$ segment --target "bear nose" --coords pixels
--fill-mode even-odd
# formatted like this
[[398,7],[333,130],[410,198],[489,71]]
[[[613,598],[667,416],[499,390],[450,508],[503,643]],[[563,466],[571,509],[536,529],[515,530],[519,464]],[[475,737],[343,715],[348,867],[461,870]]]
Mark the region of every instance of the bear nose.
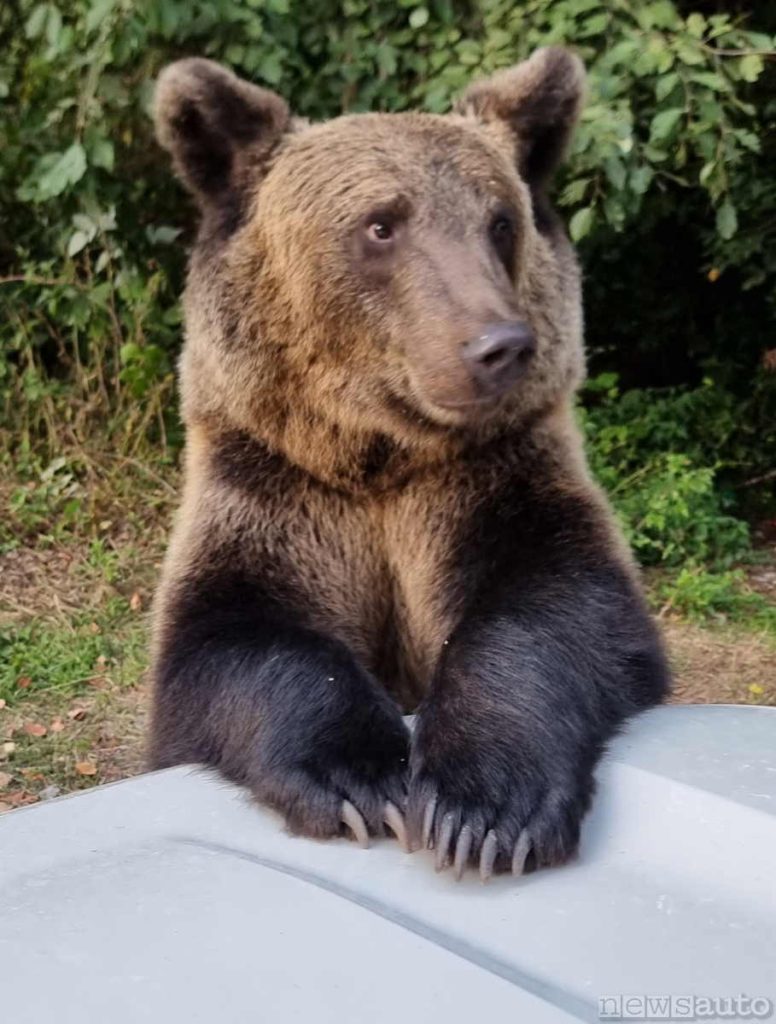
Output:
[[487,324],[477,338],[465,344],[463,348],[463,358],[474,379],[485,394],[494,397],[504,393],[518,378],[536,351],[535,337],[530,327],[524,321],[509,321]]

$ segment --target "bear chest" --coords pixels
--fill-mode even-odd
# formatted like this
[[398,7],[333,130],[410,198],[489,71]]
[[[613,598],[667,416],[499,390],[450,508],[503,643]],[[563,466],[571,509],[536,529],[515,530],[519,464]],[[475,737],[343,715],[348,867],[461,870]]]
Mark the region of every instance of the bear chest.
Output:
[[297,587],[304,591],[312,626],[340,638],[406,709],[413,709],[426,692],[443,644],[455,627],[462,598],[462,588],[454,563],[455,514],[438,492],[414,493],[372,505],[322,505],[285,534],[284,541]]

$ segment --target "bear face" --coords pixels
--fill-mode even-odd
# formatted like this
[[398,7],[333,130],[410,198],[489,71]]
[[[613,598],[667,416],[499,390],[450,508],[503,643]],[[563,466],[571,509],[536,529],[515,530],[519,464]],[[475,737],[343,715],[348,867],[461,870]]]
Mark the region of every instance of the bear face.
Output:
[[[546,411],[566,399],[581,379],[583,365],[578,271],[569,243],[547,208],[543,192],[578,114],[582,85],[581,65],[567,51],[543,50],[522,65],[472,87],[453,114],[372,114],[344,116],[312,127],[292,119],[282,98],[246,83],[206,60],[183,60],[161,75],[157,96],[157,132],[202,208],[202,227],[194,249],[186,305],[188,335],[182,370],[185,419],[244,430],[324,477],[326,440],[333,462],[363,457],[378,437],[405,447],[443,455],[471,434],[486,435]],[[309,461],[310,423],[318,425],[315,457]]]

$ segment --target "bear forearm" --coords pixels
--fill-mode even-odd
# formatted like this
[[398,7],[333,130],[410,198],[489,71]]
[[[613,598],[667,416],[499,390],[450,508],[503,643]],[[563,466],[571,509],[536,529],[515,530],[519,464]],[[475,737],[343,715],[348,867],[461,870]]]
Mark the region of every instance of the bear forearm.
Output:
[[363,682],[341,654],[322,638],[316,643],[302,633],[273,627],[270,623],[236,611],[232,614],[216,613],[210,621],[194,618],[176,623],[167,634],[155,668],[155,698],[153,758],[155,768],[185,761],[205,761],[226,770],[231,775],[246,774],[261,736],[271,732],[277,709],[286,713],[325,700],[325,688],[349,689],[351,682],[357,687]]
[[532,586],[528,580],[507,588],[493,600],[481,602],[476,612],[465,618],[446,646],[436,676],[433,691],[444,692],[454,677],[476,706],[476,702],[503,703],[519,707],[527,718],[562,716],[561,720],[577,733],[586,720],[592,730],[612,728],[625,716],[663,700],[668,688],[669,674],[659,637],[639,594],[625,572],[616,568],[597,571],[568,572],[565,579],[550,586],[545,581]]
[[[668,670],[652,624],[626,573],[581,573],[567,575],[562,584],[505,588],[496,600],[482,600],[475,614],[466,617],[446,645],[414,737],[409,811],[411,828],[417,835],[423,821],[443,863],[452,844],[457,862],[468,856],[469,841],[481,844],[481,870],[486,877],[495,864],[520,872],[527,867],[560,863],[577,849],[580,824],[594,794],[594,769],[609,739],[628,716],[663,699],[668,686]],[[483,841],[488,828],[493,839]]]
[[[381,829],[386,806],[402,803],[408,750],[408,734],[397,706],[339,641],[310,630],[284,625],[245,604],[213,609],[210,614],[184,614],[168,623],[155,665],[155,698],[150,752],[152,768],[197,761],[218,769],[226,778],[248,786],[255,797],[286,814],[290,828],[319,836],[337,834],[342,827],[343,800],[357,804],[371,832]],[[372,784],[355,783],[362,773]]]

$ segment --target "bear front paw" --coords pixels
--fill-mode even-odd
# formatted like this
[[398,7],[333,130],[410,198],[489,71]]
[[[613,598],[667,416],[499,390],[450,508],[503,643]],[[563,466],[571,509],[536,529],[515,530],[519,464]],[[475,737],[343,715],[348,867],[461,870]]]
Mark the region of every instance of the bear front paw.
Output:
[[280,773],[253,789],[257,798],[272,807],[284,816],[288,828],[292,833],[317,838],[328,838],[350,834],[363,847],[369,847],[369,836],[386,835],[386,828],[392,832],[404,849],[409,851],[409,843],[402,809],[406,801],[406,782],[401,769],[377,779],[364,777],[356,770],[340,767],[330,773],[300,769]]
[[337,741],[328,736],[325,741],[297,750],[295,743],[284,743],[278,736],[254,771],[251,788],[255,797],[283,815],[291,833],[317,838],[327,838],[350,834],[363,847],[369,846],[369,837],[393,833],[404,849],[410,849],[403,813],[406,804],[407,784],[408,734],[397,714],[398,721],[383,721],[378,735],[367,730],[359,733],[343,727]]
[[463,752],[454,749],[442,754],[437,747],[433,762],[423,757],[423,736],[413,754],[413,770],[409,788],[407,826],[412,849],[434,849],[437,872],[452,864],[456,879],[460,879],[468,865],[478,867],[481,879],[486,882],[493,874],[509,871],[518,876],[540,867],[562,865],[577,853],[582,820],[591,803],[595,783],[590,772],[562,774],[545,764],[532,765],[493,741]]

